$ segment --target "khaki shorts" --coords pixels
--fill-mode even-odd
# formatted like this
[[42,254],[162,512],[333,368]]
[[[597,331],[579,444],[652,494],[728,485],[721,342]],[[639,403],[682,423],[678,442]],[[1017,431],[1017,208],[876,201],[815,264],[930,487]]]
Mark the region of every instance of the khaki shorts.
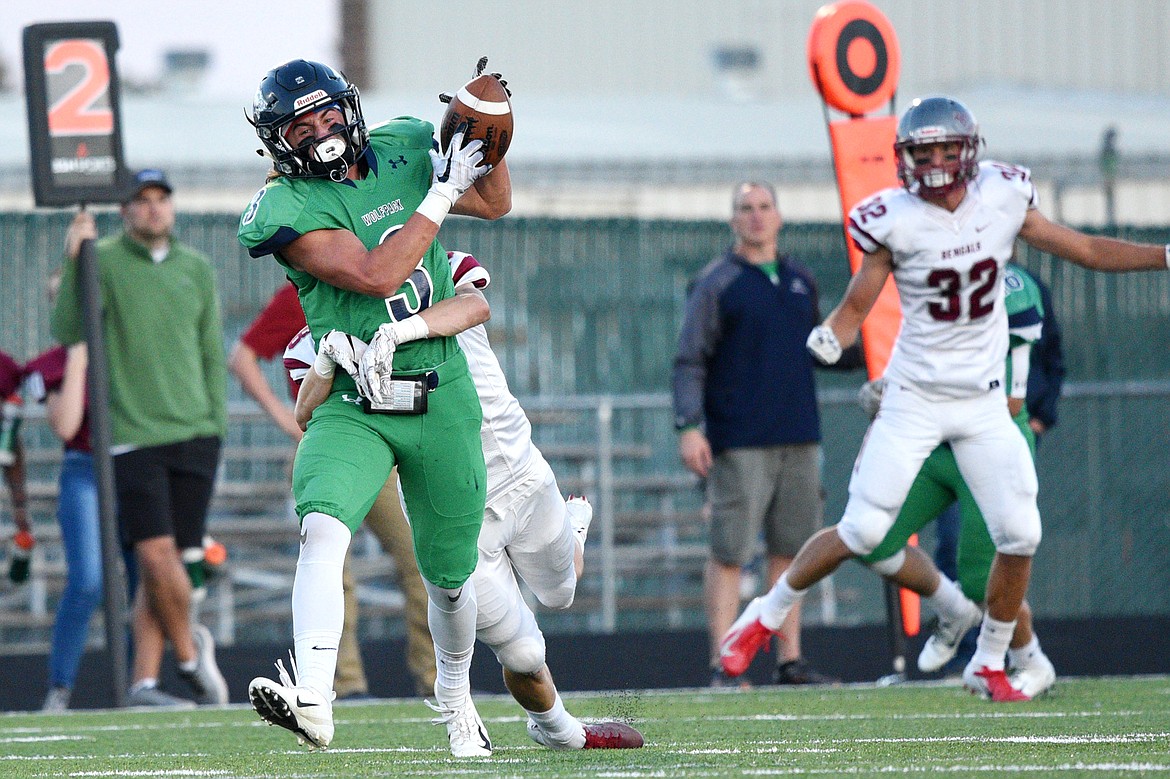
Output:
[[710,540],[712,558],[726,565],[745,565],[754,557],[758,539],[762,530],[767,554],[776,557],[794,557],[806,540],[823,525],[824,494],[821,482],[821,448],[819,442],[757,448],[737,448],[724,451],[715,457],[707,484],[707,497],[712,509]]

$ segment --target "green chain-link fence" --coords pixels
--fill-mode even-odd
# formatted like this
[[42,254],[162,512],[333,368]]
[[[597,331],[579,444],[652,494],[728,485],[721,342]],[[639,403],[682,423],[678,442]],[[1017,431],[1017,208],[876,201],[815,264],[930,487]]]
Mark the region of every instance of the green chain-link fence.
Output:
[[[1170,274],[1107,275],[1089,272],[1023,247],[1019,261],[1050,286],[1063,330],[1068,377],[1059,426],[1045,438],[1038,453],[1045,538],[1037,558],[1032,597],[1038,612],[1048,617],[1170,613],[1170,357]],[[724,223],[510,218],[493,223],[452,218],[439,236],[447,247],[473,252],[492,272],[490,334],[516,395],[552,398],[581,394],[666,394],[688,279],[727,244],[730,235]],[[38,212],[0,214],[0,348],[23,358],[49,346],[45,278],[59,262],[68,214]],[[217,271],[229,346],[283,280],[273,259],[251,260],[235,240],[236,222],[231,215],[182,215],[176,228],[179,237],[212,257]],[[827,522],[836,521],[843,507],[849,470],[864,428],[862,413],[844,398],[864,380],[858,373],[821,375],[821,389],[838,400],[823,405]],[[848,279],[840,224],[791,224],[781,234],[783,247],[811,267],[818,279],[825,313],[841,297]],[[650,455],[622,466],[632,473],[680,473],[668,409],[614,417],[615,441],[640,445]],[[846,620],[871,621],[881,618],[879,591],[868,574],[848,565],[837,578]],[[1121,237],[1160,242],[1170,241],[1170,228],[1120,230]],[[279,443],[279,433],[248,431],[237,442]],[[99,213],[102,232],[119,229],[117,213]],[[596,433],[583,428],[562,435],[584,441]],[[233,381],[229,398],[243,398]],[[273,381],[279,381],[279,366],[271,366]]]

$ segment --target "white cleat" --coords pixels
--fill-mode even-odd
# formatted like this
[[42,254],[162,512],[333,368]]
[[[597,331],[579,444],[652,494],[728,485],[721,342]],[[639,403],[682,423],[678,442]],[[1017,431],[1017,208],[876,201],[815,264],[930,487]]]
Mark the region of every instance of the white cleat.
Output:
[[526,728],[529,737],[538,744],[554,750],[560,750],[583,749],[585,744],[585,730],[583,725],[578,732],[559,738],[555,737],[529,717]]
[[335,735],[331,700],[313,688],[297,685],[295,680],[296,672],[295,662],[290,653],[291,677],[280,660],[276,662],[280,683],[261,677],[254,678],[249,685],[249,698],[254,709],[260,717],[270,725],[277,725],[293,732],[297,737],[300,744],[308,744],[313,748],[325,749]]
[[527,723],[527,733],[537,743],[555,750],[590,749],[626,749],[641,748],[644,744],[644,738],[641,733],[628,724],[612,721],[589,724],[578,723],[579,730],[559,738],[555,737],[530,718]]
[[1056,680],[1055,668],[1049,659],[1042,653],[1038,653],[1036,656],[1032,657],[1028,665],[1015,669],[1010,678],[1013,687],[1033,699],[1050,691],[1054,685]]
[[962,613],[958,617],[949,619],[939,615],[936,627],[925,643],[918,658],[918,669],[924,672],[934,672],[940,669],[955,656],[962,640],[967,632],[981,623],[983,615],[982,610],[975,604],[968,600]]
[[190,672],[178,671],[178,675],[187,683],[193,692],[198,703],[206,705],[220,705],[229,703],[229,692],[227,684],[216,662],[214,641],[210,630],[202,624],[197,623],[192,626],[192,635],[197,653],[197,667]]
[[428,707],[440,714],[431,723],[446,725],[452,755],[457,758],[474,757],[489,757],[492,753],[492,746],[485,727],[469,696],[465,705],[456,709],[425,701]]

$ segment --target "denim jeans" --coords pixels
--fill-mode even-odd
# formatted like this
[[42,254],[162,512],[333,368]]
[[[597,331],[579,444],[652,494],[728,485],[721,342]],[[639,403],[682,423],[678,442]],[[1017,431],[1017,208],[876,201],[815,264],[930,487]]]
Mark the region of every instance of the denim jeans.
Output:
[[92,455],[86,452],[65,450],[59,484],[58,516],[67,566],[67,580],[56,614],[49,660],[49,685],[72,688],[86,644],[93,611],[102,599],[102,565],[98,498]]

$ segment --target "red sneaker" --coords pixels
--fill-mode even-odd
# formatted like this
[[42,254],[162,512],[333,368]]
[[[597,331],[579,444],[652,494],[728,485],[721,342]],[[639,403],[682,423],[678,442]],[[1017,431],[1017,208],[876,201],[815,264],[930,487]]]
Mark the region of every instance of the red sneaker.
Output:
[[1020,702],[1031,701],[1030,697],[1014,687],[1011,683],[1003,669],[992,670],[983,665],[976,668],[973,664],[969,664],[964,671],[963,678],[965,687],[971,691],[997,703],[1008,702]]
[[585,749],[628,749],[641,748],[644,744],[643,736],[639,731],[628,725],[618,722],[604,722],[593,724],[585,724]]
[[728,677],[737,677],[745,672],[760,649],[770,652],[770,638],[780,633],[763,625],[759,618],[760,608],[760,597],[751,601],[723,638],[720,647],[720,660],[723,671]]

